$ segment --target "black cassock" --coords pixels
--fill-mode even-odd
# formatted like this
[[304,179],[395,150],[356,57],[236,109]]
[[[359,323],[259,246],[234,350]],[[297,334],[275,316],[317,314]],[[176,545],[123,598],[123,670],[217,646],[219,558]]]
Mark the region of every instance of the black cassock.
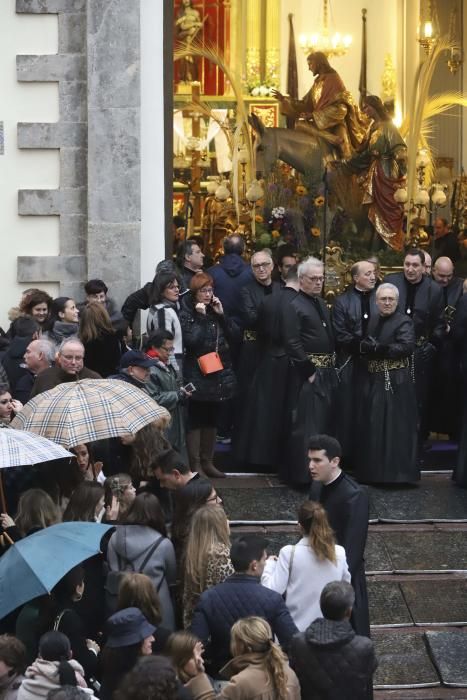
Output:
[[287,307],[298,293],[293,289],[284,286],[279,292],[265,296],[258,308],[258,315],[256,324],[257,338],[256,343],[259,350],[258,364],[253,379],[249,386],[246,399],[242,406],[240,418],[240,427],[234,447],[235,458],[242,463],[281,467],[285,437],[287,433],[287,408],[291,400],[290,395],[298,393],[294,389],[297,383],[294,370],[284,349],[281,324],[282,313],[287,313]]
[[413,319],[417,344],[414,355],[415,381],[420,428],[419,438],[421,442],[427,437],[428,427],[428,401],[433,373],[433,365],[436,353],[445,335],[445,329],[443,296],[440,286],[430,278],[424,275],[419,283],[413,284],[407,281],[403,272],[390,274],[383,281],[396,285],[399,291],[398,310]]
[[[430,399],[430,406],[429,429],[434,432],[447,433],[457,439],[460,430],[461,402],[461,387],[459,381],[459,364],[451,332],[447,332],[441,344],[434,361],[433,376]],[[463,292],[463,279],[455,276],[446,287],[441,287],[446,325],[452,327],[458,302]]]
[[369,511],[369,501],[367,488],[360,485],[345,473],[341,472],[340,476],[328,486],[316,481],[312,483],[310,491],[310,500],[319,501],[325,509],[331,526],[334,531],[338,545],[344,547],[351,577],[351,581],[355,591],[355,602],[351,621],[356,633],[370,637],[370,630],[367,589],[365,576],[364,555],[368,529]]
[[368,324],[371,318],[378,313],[375,301],[375,290],[365,292],[349,287],[345,292],[336,298],[332,312],[332,317],[337,353],[337,363],[339,374],[339,387],[337,401],[337,436],[341,445],[343,454],[349,464],[353,464],[356,447],[356,422],[362,377],[365,370],[364,363],[360,354],[360,342],[366,335]]
[[456,483],[463,488],[467,488],[467,293],[458,302],[454,321],[451,329],[451,333],[459,359],[462,379],[462,419],[460,435],[458,458],[457,464],[453,474],[453,478]]
[[[298,485],[306,485],[310,480],[308,468],[307,453],[309,436],[319,433],[335,434],[336,409],[337,374],[334,367],[316,367],[309,355],[333,355],[335,347],[330,315],[326,305],[322,298],[308,295],[300,291],[287,308],[282,320],[283,325],[284,343],[287,353],[298,374],[300,384],[296,404],[292,409],[290,435],[286,448],[286,460],[287,480]],[[310,383],[307,378],[316,373],[314,382]]]
[[[413,323],[410,318],[397,311],[390,316],[373,318],[368,327],[368,334],[376,339],[379,349],[377,353],[367,354],[369,369],[373,363],[378,363],[379,371],[367,371],[362,388],[361,410],[358,419],[358,432],[359,450],[355,465],[355,475],[358,480],[367,483],[406,483],[417,481],[420,477],[417,461],[417,407],[415,389],[411,374],[410,359],[415,346],[415,337]],[[390,369],[392,362],[404,363],[408,366]]]

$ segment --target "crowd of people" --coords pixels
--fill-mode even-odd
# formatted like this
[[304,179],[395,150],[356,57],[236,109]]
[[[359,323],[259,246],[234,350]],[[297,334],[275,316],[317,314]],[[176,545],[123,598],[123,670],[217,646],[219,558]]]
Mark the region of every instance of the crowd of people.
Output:
[[[224,240],[224,257],[204,271],[204,256],[196,239],[182,242],[177,259],[159,262],[154,280],[129,296],[118,311],[103,280],[89,280],[83,305],[65,296],[53,300],[40,289],[27,290],[1,339],[0,420],[5,429],[27,401],[61,384],[82,379],[112,379],[133,385],[167,410],[133,435],[72,446],[73,458],[5,470],[4,482],[7,511],[0,514],[4,556],[15,543],[60,522],[106,523],[112,526],[101,542],[101,553],[70,569],[49,594],[32,599],[0,620],[0,699],[60,698],[174,698],[351,699],[371,697],[372,676],[377,664],[371,640],[363,558],[368,526],[368,493],[362,483],[412,483],[418,479],[423,446],[430,432],[443,432],[460,442],[456,483],[467,487],[467,429],[459,418],[467,396],[458,378],[467,379],[467,294],[449,256],[437,256],[429,272],[427,254],[415,248],[405,252],[402,271],[382,279],[375,260],[356,261],[351,270],[352,282],[330,311],[323,299],[324,264],[313,256],[303,260],[288,246],[281,247],[275,260],[268,249],[256,252],[245,262],[243,238],[233,234]],[[297,513],[301,537],[273,557],[263,536],[251,533],[231,538],[229,520],[213,481],[226,476],[214,461],[216,441],[230,445],[232,458],[246,470],[275,469],[282,481],[311,491]],[[146,332],[136,350],[131,329],[139,309],[148,310]]]

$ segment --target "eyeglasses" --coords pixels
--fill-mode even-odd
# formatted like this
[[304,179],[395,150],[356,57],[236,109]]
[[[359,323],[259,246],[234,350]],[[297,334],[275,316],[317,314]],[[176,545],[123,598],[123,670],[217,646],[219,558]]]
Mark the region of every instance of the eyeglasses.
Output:
[[208,293],[213,293],[213,291],[214,291],[212,287],[204,287],[199,290],[200,292],[205,294]]
[[262,268],[264,269],[269,267],[273,264],[270,261],[268,262],[260,263],[256,263],[252,265],[252,268],[256,270],[258,270]]
[[174,350],[174,346],[166,347],[168,346],[161,346],[159,349],[160,352],[162,350],[168,353],[172,352]]
[[303,275],[307,280],[313,283],[323,282],[325,278],[323,277],[325,276],[315,276]]

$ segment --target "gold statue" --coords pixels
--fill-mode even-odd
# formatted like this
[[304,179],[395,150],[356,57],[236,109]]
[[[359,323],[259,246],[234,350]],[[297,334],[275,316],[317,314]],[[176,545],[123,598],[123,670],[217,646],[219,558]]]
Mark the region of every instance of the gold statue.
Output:
[[301,100],[294,99],[283,95],[278,90],[271,90],[271,94],[279,100],[281,113],[299,120],[296,128],[321,138],[334,148],[337,158],[348,158],[366,141],[369,123],[361,113],[337,72],[331,67],[326,56],[321,52],[311,52],[307,58],[309,70],[315,76],[315,80],[311,88]]
[[[177,31],[179,41],[184,42],[188,47],[194,42],[203,26],[204,22],[201,18],[199,11],[194,8],[191,0],[182,0],[182,4],[179,11],[175,24]],[[198,71],[196,63],[192,55],[188,55],[180,60],[180,80],[184,82],[198,81]]]

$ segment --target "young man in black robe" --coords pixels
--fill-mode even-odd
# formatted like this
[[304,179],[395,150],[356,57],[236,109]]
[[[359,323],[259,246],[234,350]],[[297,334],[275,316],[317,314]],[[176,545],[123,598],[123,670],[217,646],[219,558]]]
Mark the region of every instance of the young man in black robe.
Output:
[[331,319],[327,306],[321,295],[324,279],[323,263],[315,258],[309,257],[298,266],[298,274],[300,291],[290,303],[283,317],[284,348],[298,375],[300,385],[297,401],[292,412],[292,426],[287,448],[288,481],[297,485],[309,485],[309,475],[306,454],[309,435],[322,432],[333,433],[335,429],[336,415],[336,399],[338,379],[335,367],[335,347]]
[[369,614],[364,562],[364,553],[368,531],[369,509],[369,501],[367,488],[360,485],[340,469],[341,446],[335,438],[323,434],[310,437],[308,447],[309,470],[312,480],[309,500],[318,501],[324,506],[331,526],[335,533],[338,544],[344,547],[353,587],[355,591],[355,601],[351,622],[358,635],[370,636]]

